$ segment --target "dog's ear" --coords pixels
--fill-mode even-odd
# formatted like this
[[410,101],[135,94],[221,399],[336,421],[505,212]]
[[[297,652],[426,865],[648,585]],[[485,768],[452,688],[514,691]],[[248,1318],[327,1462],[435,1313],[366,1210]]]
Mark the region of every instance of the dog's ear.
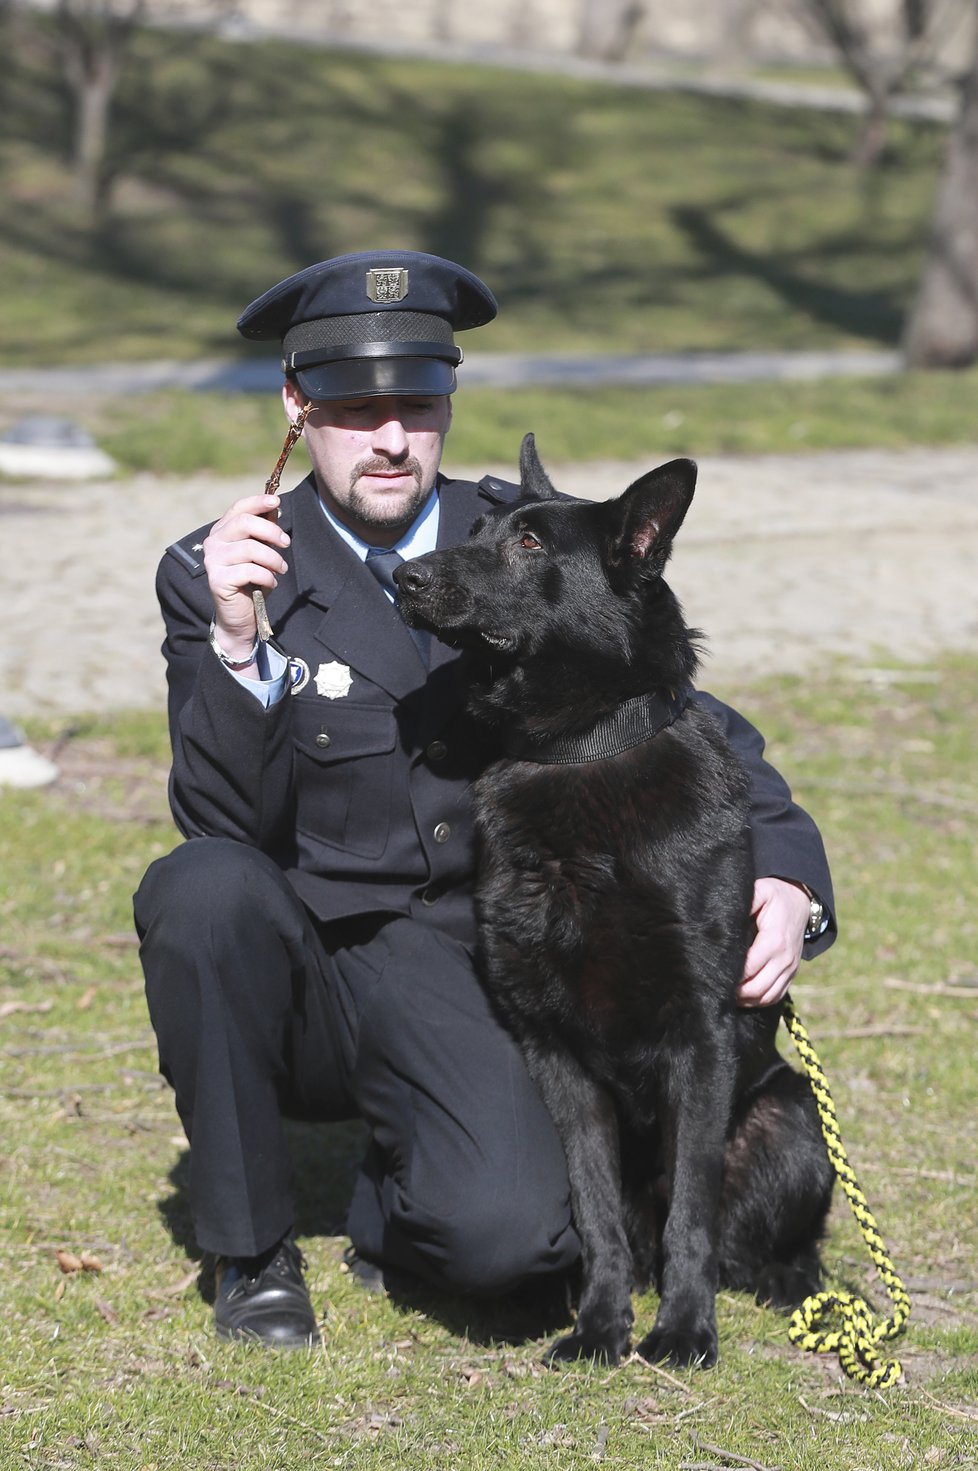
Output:
[[538,500],[550,500],[559,498],[540,461],[536,450],[534,433],[530,432],[525,435],[521,445],[520,456],[520,476],[521,486],[524,496]]
[[689,459],[676,459],[651,471],[632,484],[612,505],[617,513],[618,524],[614,547],[615,560],[620,563],[639,561],[650,566],[650,570],[660,571],[666,560],[673,540],[684,518],[693,497],[697,473],[696,463]]

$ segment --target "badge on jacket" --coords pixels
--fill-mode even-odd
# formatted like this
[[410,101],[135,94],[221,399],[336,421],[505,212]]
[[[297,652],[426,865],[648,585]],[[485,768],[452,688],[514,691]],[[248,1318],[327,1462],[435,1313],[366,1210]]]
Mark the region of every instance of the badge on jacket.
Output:
[[315,676],[316,689],[318,694],[332,700],[347,696],[352,685],[352,674],[350,668],[336,661],[325,664],[321,664]]

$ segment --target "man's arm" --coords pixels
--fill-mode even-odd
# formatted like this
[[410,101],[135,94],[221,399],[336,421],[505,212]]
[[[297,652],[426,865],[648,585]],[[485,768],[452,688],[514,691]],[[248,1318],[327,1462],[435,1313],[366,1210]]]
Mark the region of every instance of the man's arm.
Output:
[[289,836],[292,807],[292,753],[288,699],[266,706],[222,663],[209,644],[209,632],[216,602],[201,560],[187,552],[187,544],[175,544],[162,559],[157,578],[157,593],[166,629],[163,651],[167,663],[168,703],[173,763],[170,781],[170,802],[175,822],[184,836],[228,836],[272,851]]
[[[756,878],[752,911],[758,931],[748,954],[739,999],[743,1005],[771,1005],[785,994],[802,958],[809,959],[831,946],[837,933],[831,878],[822,838],[812,818],[793,801],[787,783],[764,756],[764,741],[759,731],[733,709],[703,692],[696,692],[694,700],[715,715],[746,768],[750,779],[750,819]],[[810,919],[812,893],[823,905],[823,923],[819,934],[811,940],[803,938]]]

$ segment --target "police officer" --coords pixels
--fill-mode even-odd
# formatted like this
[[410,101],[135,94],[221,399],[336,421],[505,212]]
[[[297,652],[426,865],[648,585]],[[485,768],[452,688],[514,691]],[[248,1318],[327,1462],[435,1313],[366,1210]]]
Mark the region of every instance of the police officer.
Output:
[[[134,903],[150,1013],[190,1147],[190,1196],[197,1244],[218,1256],[217,1332],[287,1347],[319,1337],[297,1243],[283,1118],[365,1119],[372,1140],[356,1181],[347,1223],[353,1269],[369,1283],[394,1270],[462,1292],[495,1293],[566,1270],[578,1256],[561,1145],[510,1038],[495,1024],[474,972],[473,833],[466,789],[494,753],[489,733],[466,716],[466,656],[409,631],[397,613],[391,567],[400,559],[459,542],[484,510],[517,497],[519,488],[487,476],[479,484],[444,478],[439,469],[461,354],[454,333],[491,321],[497,306],[487,286],[464,267],[417,251],[367,251],[319,263],[278,284],[247,308],[237,324],[245,338],[282,342],[285,414],[294,423],[302,412],[312,473],[288,495],[252,494],[166,551],[156,585],[164,619],[172,748],[171,807],[186,842],[149,868]],[[764,758],[762,737],[732,710],[699,694],[718,714],[751,772],[756,934],[740,995],[744,1004],[767,1004],[782,995],[801,957],[827,947],[834,934],[829,876],[819,833]],[[275,638],[265,643],[256,624],[254,588],[262,592]]]

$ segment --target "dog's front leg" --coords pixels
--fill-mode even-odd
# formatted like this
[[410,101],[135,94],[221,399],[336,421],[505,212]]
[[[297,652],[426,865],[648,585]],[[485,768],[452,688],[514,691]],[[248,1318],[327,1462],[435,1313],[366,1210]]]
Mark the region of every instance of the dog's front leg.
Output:
[[655,1324],[636,1351],[650,1362],[667,1361],[678,1366],[713,1366],[718,1352],[715,1300],[718,1282],[719,1209],[726,1133],[732,1098],[731,1068],[722,1066],[714,1047],[701,1047],[674,1053],[665,1069],[659,1096],[670,1200],[662,1242],[661,1300]]
[[633,1317],[631,1302],[633,1263],[624,1225],[621,1192],[619,1134],[615,1107],[610,1095],[583,1071],[572,1055],[562,1050],[526,1047],[528,1067],[556,1124],[567,1158],[573,1218],[582,1245],[582,1287],[575,1332],[554,1342],[547,1355],[549,1362],[587,1357],[616,1364],[627,1349]]

